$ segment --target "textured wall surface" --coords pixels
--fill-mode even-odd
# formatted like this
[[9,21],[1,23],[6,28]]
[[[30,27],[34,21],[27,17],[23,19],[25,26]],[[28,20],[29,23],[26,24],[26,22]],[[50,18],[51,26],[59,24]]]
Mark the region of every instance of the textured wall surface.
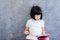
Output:
[[50,36],[50,40],[60,40],[60,35],[59,37],[60,33],[60,30],[59,32],[60,28],[60,0],[0,0],[0,40],[25,40],[25,34],[24,36],[23,31],[25,27],[26,21],[31,17],[29,15],[31,7],[34,5],[39,5],[41,7],[43,14],[43,18],[45,22],[46,29],[46,33],[47,32],[51,34]]

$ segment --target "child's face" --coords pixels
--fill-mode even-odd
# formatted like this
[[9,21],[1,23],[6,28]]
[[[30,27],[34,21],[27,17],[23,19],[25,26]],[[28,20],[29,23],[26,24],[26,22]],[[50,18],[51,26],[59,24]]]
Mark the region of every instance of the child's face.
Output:
[[40,19],[41,15],[35,15],[35,19],[38,20]]

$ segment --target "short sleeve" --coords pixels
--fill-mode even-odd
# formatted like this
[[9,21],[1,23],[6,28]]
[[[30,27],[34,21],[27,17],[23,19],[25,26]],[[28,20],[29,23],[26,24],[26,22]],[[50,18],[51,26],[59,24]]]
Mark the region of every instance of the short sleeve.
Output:
[[45,27],[45,23],[42,19],[42,27]]
[[26,27],[29,27],[30,25],[30,21],[29,19],[26,23]]

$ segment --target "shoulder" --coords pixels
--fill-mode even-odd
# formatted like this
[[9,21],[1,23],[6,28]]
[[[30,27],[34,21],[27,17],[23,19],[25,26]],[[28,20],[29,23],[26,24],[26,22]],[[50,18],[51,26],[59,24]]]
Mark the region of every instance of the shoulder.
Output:
[[27,25],[29,28],[31,21],[31,19],[28,19],[26,23],[26,27]]
[[44,22],[43,18],[41,21]]
[[41,22],[44,23],[44,20],[42,18]]
[[28,19],[27,22],[31,22],[32,19]]

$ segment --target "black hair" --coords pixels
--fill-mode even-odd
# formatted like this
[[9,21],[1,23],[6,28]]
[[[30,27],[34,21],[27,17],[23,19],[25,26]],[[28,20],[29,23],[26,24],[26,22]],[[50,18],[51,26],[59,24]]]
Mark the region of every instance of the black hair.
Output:
[[37,15],[41,15],[40,19],[42,19],[42,11],[40,7],[38,6],[33,6],[31,9],[30,15],[32,19],[33,18],[35,21],[35,17],[33,16]]

